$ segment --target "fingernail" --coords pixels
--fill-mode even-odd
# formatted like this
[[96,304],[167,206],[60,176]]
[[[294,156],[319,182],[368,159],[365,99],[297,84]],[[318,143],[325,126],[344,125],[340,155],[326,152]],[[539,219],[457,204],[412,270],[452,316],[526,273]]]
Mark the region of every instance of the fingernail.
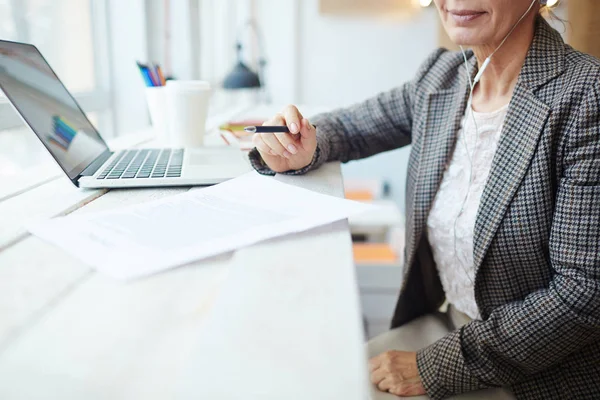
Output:
[[291,154],[295,154],[297,153],[297,149],[293,144],[289,144],[287,147]]
[[288,151],[284,151],[283,154],[284,157],[289,159],[291,156],[291,155]]
[[296,123],[292,123],[290,126],[290,131],[293,133],[297,133],[298,131],[298,125]]

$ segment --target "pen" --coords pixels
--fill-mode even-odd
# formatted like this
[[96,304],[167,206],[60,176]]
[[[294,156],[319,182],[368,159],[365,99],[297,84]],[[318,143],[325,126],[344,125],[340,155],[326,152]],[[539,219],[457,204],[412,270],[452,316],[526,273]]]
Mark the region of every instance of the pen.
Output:
[[156,85],[152,77],[148,68],[146,66],[144,69],[143,67],[142,73],[146,78],[147,82],[149,82],[148,87],[155,87]]
[[147,67],[148,73],[152,82],[154,87],[162,86],[162,83],[160,77],[157,72],[155,65],[154,65],[150,63]]
[[166,85],[166,80],[162,71],[161,67],[158,65],[156,65],[156,71],[158,75],[161,82],[161,85],[164,86]]
[[290,133],[289,128],[286,126],[249,126],[244,128],[244,131],[248,133]]
[[147,87],[153,87],[154,85],[151,78],[150,77],[147,67],[139,62],[135,62],[138,68]]

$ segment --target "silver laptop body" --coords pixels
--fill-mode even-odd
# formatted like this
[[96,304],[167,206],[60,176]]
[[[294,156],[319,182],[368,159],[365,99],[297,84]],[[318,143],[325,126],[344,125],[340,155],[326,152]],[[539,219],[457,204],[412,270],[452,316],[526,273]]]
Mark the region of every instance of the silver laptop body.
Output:
[[112,188],[207,185],[214,184],[236,177],[252,169],[245,155],[237,148],[215,147],[176,149],[133,149],[112,152],[80,107],[35,46],[28,44],[0,40],[0,87],[22,119],[36,135],[72,182],[78,187],[91,188]]

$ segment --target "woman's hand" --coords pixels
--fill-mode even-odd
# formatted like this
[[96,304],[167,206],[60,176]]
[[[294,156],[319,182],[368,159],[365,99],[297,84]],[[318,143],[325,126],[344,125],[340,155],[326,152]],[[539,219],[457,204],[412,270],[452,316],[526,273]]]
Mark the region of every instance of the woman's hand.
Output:
[[369,365],[371,376],[371,382],[377,386],[379,390],[399,396],[414,396],[426,394],[419,375],[416,358],[416,352],[392,351],[387,351],[369,360]]
[[262,158],[269,168],[276,172],[284,172],[290,170],[298,170],[310,164],[314,156],[317,144],[316,139],[316,129],[302,115],[295,106],[290,105],[274,117],[263,124],[265,126],[280,126],[287,125],[291,133],[256,133],[253,138],[253,143],[258,150]]

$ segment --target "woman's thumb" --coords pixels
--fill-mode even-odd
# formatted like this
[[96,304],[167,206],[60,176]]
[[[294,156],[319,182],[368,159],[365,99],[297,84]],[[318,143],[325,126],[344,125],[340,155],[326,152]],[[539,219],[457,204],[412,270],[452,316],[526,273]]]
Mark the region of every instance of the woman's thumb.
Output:
[[301,122],[301,128],[300,132],[301,136],[301,142],[304,148],[310,148],[316,145],[316,128],[304,117]]

